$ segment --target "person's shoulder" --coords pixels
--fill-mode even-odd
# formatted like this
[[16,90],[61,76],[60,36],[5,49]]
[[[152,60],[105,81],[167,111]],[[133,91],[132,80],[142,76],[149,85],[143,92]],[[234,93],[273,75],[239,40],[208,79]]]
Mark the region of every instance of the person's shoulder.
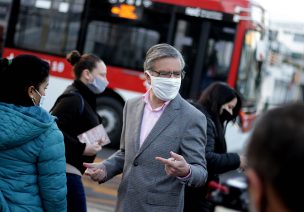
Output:
[[71,107],[78,107],[84,103],[84,100],[81,94],[76,90],[77,91],[73,91],[65,92],[59,96],[56,103],[60,105],[56,105],[60,107],[63,105],[71,105]]
[[204,114],[200,109],[201,108],[196,107],[196,105],[192,104],[188,101],[182,98],[182,104],[183,108],[186,112],[187,114],[188,112],[189,116],[196,117],[201,117],[206,118]]
[[143,96],[142,95],[135,97],[131,98],[126,101],[126,104],[131,105],[129,104],[133,105],[131,104],[136,104],[142,101],[143,101]]
[[199,109],[195,107],[191,101],[187,101],[186,99],[182,98],[181,99],[181,104],[183,109],[188,110],[194,111],[197,112],[201,112],[198,110]]
[[42,136],[43,140],[49,140],[51,143],[55,144],[64,142],[63,141],[63,135],[61,131],[58,127],[56,123],[57,122],[54,122],[49,126],[48,131],[47,129],[44,133],[43,132],[44,136]]

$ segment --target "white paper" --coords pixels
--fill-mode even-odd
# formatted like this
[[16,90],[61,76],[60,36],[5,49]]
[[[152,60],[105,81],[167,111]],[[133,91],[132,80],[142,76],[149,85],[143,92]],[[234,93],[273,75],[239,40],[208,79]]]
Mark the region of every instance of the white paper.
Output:
[[103,146],[111,142],[102,124],[101,124],[77,136],[80,142],[85,143],[93,144],[98,143],[100,143],[102,147]]

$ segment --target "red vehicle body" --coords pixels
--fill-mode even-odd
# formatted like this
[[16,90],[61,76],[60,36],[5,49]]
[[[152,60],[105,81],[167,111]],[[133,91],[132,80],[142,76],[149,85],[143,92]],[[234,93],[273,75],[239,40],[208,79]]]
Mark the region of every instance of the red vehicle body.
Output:
[[[259,61],[256,55],[257,43],[262,40],[265,29],[265,13],[264,9],[248,0],[105,0],[101,1],[87,0],[71,0],[67,1],[43,0],[30,1],[8,0],[0,2],[0,21],[6,30],[3,57],[13,57],[19,54],[28,53],[36,55],[47,60],[51,63],[51,78],[46,109],[50,108],[58,96],[73,79],[71,68],[65,58],[65,54],[74,49],[84,52],[94,53],[104,60],[108,68],[109,87],[98,99],[98,111],[105,121],[104,125],[110,135],[113,144],[118,144],[122,122],[122,109],[126,99],[146,92],[145,80],[142,69],[145,54],[149,47],[158,43],[168,43],[174,46],[183,53],[186,63],[186,75],[180,93],[186,98],[197,99],[201,91],[213,81],[225,81],[235,88],[243,95],[245,102],[243,113],[244,128],[249,129],[254,115],[247,113],[249,108],[254,111],[256,99],[258,95],[257,82],[258,65]],[[1,15],[1,7],[10,11],[9,15]]]

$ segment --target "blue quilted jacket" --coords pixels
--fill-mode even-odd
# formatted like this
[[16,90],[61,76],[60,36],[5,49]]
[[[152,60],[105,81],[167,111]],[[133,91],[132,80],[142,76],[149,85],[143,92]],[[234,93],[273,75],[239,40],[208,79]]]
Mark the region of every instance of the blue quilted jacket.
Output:
[[66,211],[66,183],[64,147],[63,135],[58,129],[53,117],[46,111],[38,106],[26,107],[16,106],[9,104],[0,103],[0,212],[22,212],[26,211],[35,212],[45,211],[60,212]]

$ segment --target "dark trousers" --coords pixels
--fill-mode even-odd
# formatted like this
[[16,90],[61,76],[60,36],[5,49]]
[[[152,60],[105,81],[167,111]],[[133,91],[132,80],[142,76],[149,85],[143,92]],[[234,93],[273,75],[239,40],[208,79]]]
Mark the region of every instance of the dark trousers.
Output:
[[193,188],[195,187],[187,187],[186,185],[185,190],[184,209],[183,211],[186,212],[213,212],[215,208],[213,207],[215,207],[211,202],[206,199],[207,192],[207,188],[205,187]]
[[74,174],[67,173],[66,175],[67,177],[67,212],[87,212],[86,203],[86,199],[83,185],[81,180],[81,176]]

